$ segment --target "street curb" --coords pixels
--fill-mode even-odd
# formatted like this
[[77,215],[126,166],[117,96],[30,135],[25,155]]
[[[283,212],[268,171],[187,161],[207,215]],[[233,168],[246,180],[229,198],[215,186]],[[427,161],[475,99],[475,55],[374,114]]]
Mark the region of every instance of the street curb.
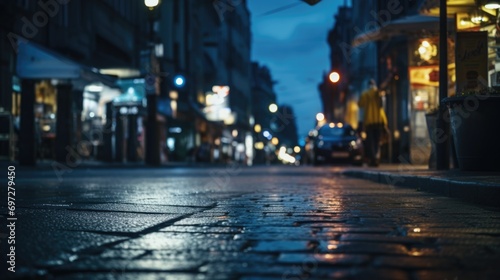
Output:
[[377,171],[368,171],[348,170],[341,173],[345,176],[368,180],[379,183],[391,185],[397,187],[411,188],[416,190],[429,192],[453,198],[458,198],[470,202],[487,206],[499,207],[500,203],[500,184],[476,182],[467,182],[454,179],[428,176],[428,177],[414,175],[400,174],[395,174],[391,172]]

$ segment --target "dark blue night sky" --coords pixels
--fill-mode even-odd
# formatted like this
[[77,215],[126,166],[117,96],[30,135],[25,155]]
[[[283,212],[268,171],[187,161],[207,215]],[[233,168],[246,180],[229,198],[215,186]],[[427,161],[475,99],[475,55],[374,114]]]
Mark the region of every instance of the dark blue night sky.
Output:
[[[273,77],[278,83],[275,88],[278,98],[278,103],[284,103],[292,105],[295,111],[300,139],[303,139],[314,125],[316,113],[321,111],[321,105],[317,87],[321,80],[323,71],[328,71],[330,67],[329,58],[329,50],[326,39],[328,31],[333,27],[334,17],[339,5],[343,5],[344,0],[324,0],[313,7],[296,0],[250,0],[249,7],[252,17],[252,60],[268,66],[271,70]],[[289,6],[291,8],[280,10],[278,8]],[[267,13],[276,9],[280,11],[273,13]],[[294,1],[299,4],[294,5]]]

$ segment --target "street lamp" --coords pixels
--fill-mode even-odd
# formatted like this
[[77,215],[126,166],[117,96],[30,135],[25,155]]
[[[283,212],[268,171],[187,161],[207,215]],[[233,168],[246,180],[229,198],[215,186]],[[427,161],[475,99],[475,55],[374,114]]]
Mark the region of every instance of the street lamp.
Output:
[[317,127],[321,127],[322,125],[326,124],[326,118],[324,114],[322,113],[318,113],[316,116],[317,123]]
[[275,104],[273,103],[269,105],[269,111],[272,113],[276,113],[278,109],[278,106]]
[[322,0],[303,0],[303,1],[312,6],[315,5],[321,1]]
[[336,83],[340,81],[340,74],[337,72],[334,71],[330,73],[329,78],[331,82],[335,84]]
[[321,122],[325,120],[325,117],[323,113],[318,113],[316,116],[316,120],[319,122]]
[[174,78],[174,83],[176,87],[180,88],[184,86],[185,84],[185,78],[181,75],[176,75]]
[[339,100],[338,93],[339,86],[339,82],[341,78],[339,73],[335,71],[332,71],[329,75],[329,81],[332,83],[328,86],[327,87],[330,91],[331,89],[331,94],[328,94],[327,100],[328,108],[326,108],[326,115],[325,117],[327,121],[332,121],[330,120],[334,119],[335,113],[335,105],[336,101],[335,99]]
[[144,2],[145,6],[149,8],[151,10],[152,10],[157,6],[159,5],[159,0],[144,0]]

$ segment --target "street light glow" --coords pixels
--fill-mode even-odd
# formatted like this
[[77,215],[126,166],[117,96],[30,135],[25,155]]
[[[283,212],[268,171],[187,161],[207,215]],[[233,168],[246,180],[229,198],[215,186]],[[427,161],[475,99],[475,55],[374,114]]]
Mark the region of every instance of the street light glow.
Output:
[[158,6],[159,2],[159,0],[145,0],[144,3],[146,7],[150,8],[154,8],[154,7]]
[[260,124],[256,124],[254,127],[254,130],[256,133],[260,133],[262,129],[261,125]]
[[338,72],[332,72],[329,76],[330,81],[334,83],[336,83],[340,80],[340,76]]
[[324,121],[325,119],[325,117],[323,113],[318,113],[316,116],[316,120],[319,122]]
[[184,86],[185,82],[185,80],[183,76],[182,75],[178,75],[174,77],[174,82],[177,87],[181,87]]
[[275,104],[273,103],[269,105],[269,110],[272,114],[273,113],[277,112],[278,108],[279,107]]
[[272,138],[272,136],[269,131],[267,131],[267,130],[263,132],[263,136],[269,140],[273,139]]

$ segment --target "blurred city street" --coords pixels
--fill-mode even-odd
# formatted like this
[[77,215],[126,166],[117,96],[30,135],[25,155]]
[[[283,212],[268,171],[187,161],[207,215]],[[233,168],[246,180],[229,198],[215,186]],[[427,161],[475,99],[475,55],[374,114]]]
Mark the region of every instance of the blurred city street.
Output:
[[427,280],[500,279],[500,144],[500,1],[490,0],[336,0],[151,0],[129,1],[107,0],[0,1],[0,169],[2,184],[0,206],[0,279],[247,279],[392,279]]
[[[68,171],[58,177],[55,172],[37,169],[21,169],[16,172],[15,186],[15,274],[2,269],[1,274],[22,279],[305,279],[500,279],[500,210],[493,208],[406,188],[402,188],[344,176],[345,167],[326,166],[322,168],[286,166],[246,167],[235,165],[207,168],[196,167],[146,168],[81,168]],[[7,239],[5,234],[1,239],[2,263],[6,264]],[[1,200],[2,213],[7,213],[7,200]]]

